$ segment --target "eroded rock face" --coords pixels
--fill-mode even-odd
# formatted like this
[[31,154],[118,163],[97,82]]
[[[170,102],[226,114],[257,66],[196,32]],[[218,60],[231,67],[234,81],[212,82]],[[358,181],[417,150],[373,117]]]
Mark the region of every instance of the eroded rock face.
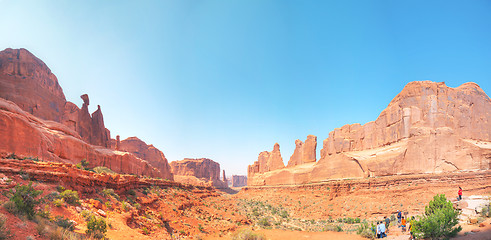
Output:
[[[172,179],[170,167],[162,153],[151,145],[146,147],[143,155],[151,160],[151,164],[132,154],[113,150],[119,150],[119,139],[112,144],[109,130],[105,128],[103,116],[100,106],[92,115],[88,112],[89,98],[87,94],[82,95],[83,104],[81,108],[71,102],[67,102],[56,77],[42,61],[25,49],[7,49],[0,52],[0,153],[12,153],[29,157],[36,157],[49,161],[77,163],[84,159],[88,160],[92,166],[106,166],[119,173],[127,173]],[[158,169],[154,168],[154,164]]]
[[295,142],[296,147],[288,163],[287,167],[292,167],[298,165],[302,165],[300,164],[315,162],[316,160],[316,155],[317,137],[313,135],[308,135],[306,140],[305,143],[298,139]]
[[[166,179],[174,180],[171,168],[168,162],[163,153],[152,145],[148,145],[137,137],[131,137],[119,142],[119,150],[128,152],[133,154],[139,158],[145,160],[160,171]],[[116,147],[118,147],[118,143],[116,141]],[[117,141],[119,140],[119,136],[117,136]]]
[[[255,175],[253,180],[249,174],[249,185],[290,184],[308,183],[340,178],[356,178],[402,174],[435,173],[468,170],[483,170],[490,169],[491,159],[491,100],[476,83],[466,83],[456,88],[447,87],[444,83],[437,83],[429,81],[410,82],[391,102],[375,121],[362,125],[358,124],[346,125],[329,133],[329,137],[324,140],[320,160],[311,166],[311,169],[294,167],[290,170],[272,171],[263,174]],[[293,166],[297,161],[300,151],[296,150],[291,160]],[[301,144],[297,144],[297,149],[302,149]]]
[[255,161],[253,165],[249,165],[248,168],[248,178],[251,178],[254,174],[259,173],[263,173],[276,170],[279,169],[285,168],[282,157],[281,156],[280,147],[278,143],[275,143],[273,150],[273,151],[270,152],[266,151],[260,153],[257,161]]
[[46,65],[39,59],[25,49],[12,49],[8,48],[0,52],[0,97],[7,100],[14,102],[23,110],[40,118],[60,122],[65,108],[66,99],[56,77]]
[[233,175],[232,178],[232,186],[235,187],[240,187],[247,186],[247,176],[237,175]]
[[228,187],[226,181],[221,181],[220,176],[220,164],[210,159],[205,158],[195,159],[185,158],[184,160],[176,161],[171,162],[170,165],[172,169],[173,174],[176,176],[176,180],[183,179],[185,178],[179,178],[180,176],[184,176],[197,178],[203,181],[207,181],[211,182],[211,185],[217,187],[224,188]]
[[89,161],[90,167],[103,166],[107,167],[118,173],[126,173],[164,178],[164,175],[158,170],[145,161],[132,154],[115,151],[102,147],[89,144],[82,140],[76,132],[64,125],[58,122],[42,120],[24,111],[14,103],[0,98],[0,153],[14,153],[19,156],[26,157],[37,157],[46,161],[60,162],[76,164],[85,159]]

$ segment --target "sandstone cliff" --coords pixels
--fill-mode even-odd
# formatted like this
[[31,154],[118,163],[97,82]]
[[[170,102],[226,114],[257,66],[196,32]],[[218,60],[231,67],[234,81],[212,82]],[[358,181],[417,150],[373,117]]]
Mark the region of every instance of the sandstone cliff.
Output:
[[13,153],[28,157],[38,157],[44,160],[62,162],[77,163],[84,159],[88,160],[92,166],[106,166],[119,173],[127,173],[172,179],[170,168],[163,154],[152,146],[147,146],[145,156],[150,158],[151,164],[132,153],[110,150],[111,142],[109,130],[105,128],[103,116],[100,106],[91,116],[88,111],[89,99],[87,94],[82,95],[83,104],[81,109],[71,102],[67,102],[56,77],[42,61],[25,49],[7,49],[0,52],[0,153]]
[[206,158],[194,159],[185,158],[184,160],[176,161],[171,162],[170,165],[176,181],[193,184],[206,184],[220,188],[227,188],[228,186],[227,182],[220,179],[220,164],[212,160]]
[[247,176],[237,175],[233,175],[232,178],[232,187],[240,187],[247,186]]
[[128,152],[133,154],[139,158],[146,160],[149,164],[158,169],[164,176],[167,179],[174,180],[173,176],[172,171],[167,159],[161,151],[152,145],[148,145],[137,137],[131,137],[119,142],[119,150]]
[[329,137],[324,140],[320,160],[316,163],[309,163],[296,166],[290,169],[283,169],[272,171],[255,171],[254,165],[249,167],[249,185],[295,184],[324,181],[329,179],[350,178],[356,178],[402,174],[437,173],[443,172],[485,170],[490,169],[491,159],[491,100],[476,83],[466,83],[456,88],[447,87],[444,83],[437,83],[429,81],[410,82],[390,103],[375,121],[362,125],[358,124],[346,125],[329,133]]
[[278,143],[275,143],[273,150],[273,151],[270,152],[266,151],[260,153],[257,161],[255,161],[253,165],[249,165],[248,170],[248,176],[249,178],[256,173],[263,173],[275,170],[284,168],[285,167],[281,156],[280,147]]
[[287,167],[290,167],[307,163],[315,162],[316,160],[316,155],[317,137],[313,135],[308,135],[306,140],[305,143],[298,139],[294,142],[296,146],[294,152],[290,158]]

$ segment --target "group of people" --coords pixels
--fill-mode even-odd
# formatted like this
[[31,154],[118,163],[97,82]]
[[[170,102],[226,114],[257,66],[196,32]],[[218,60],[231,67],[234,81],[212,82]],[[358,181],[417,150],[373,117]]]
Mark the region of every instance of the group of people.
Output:
[[[384,217],[384,220],[382,221],[377,222],[376,233],[376,237],[379,238],[383,238],[387,236],[389,230],[390,222],[390,218]],[[408,225],[406,218],[402,216],[402,212],[398,210],[397,213],[398,227],[401,227],[403,232],[406,232],[406,225]],[[409,230],[411,237],[411,239],[414,239],[413,234],[413,225],[415,221],[415,217],[413,215],[409,223]],[[462,189],[459,185],[458,195],[457,199],[458,201],[462,200]]]
[[[383,238],[387,236],[389,230],[390,222],[391,222],[390,218],[384,217],[384,220],[382,221],[377,222],[376,233],[376,237],[379,238]],[[401,227],[403,232],[406,232],[407,222],[406,217],[402,216],[402,212],[398,210],[397,213],[398,226]],[[412,236],[412,227],[415,220],[414,216],[412,216],[409,224],[409,228],[411,236]]]

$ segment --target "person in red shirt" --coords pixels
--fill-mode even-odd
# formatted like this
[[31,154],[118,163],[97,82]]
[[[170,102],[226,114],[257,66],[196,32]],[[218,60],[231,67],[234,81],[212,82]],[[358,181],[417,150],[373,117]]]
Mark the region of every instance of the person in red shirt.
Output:
[[459,185],[458,198],[459,201],[462,200],[462,189]]

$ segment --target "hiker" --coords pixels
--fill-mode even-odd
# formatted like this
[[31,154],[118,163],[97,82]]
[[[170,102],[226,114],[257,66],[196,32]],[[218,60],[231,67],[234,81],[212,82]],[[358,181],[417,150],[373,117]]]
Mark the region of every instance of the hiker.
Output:
[[390,218],[386,217],[384,217],[384,220],[386,229],[386,233],[390,232],[389,231],[390,222]]
[[399,225],[401,223],[401,219],[402,215],[401,211],[398,210],[397,213],[398,211],[397,215],[398,223]]
[[385,233],[386,231],[385,224],[381,221],[378,222],[377,231],[377,238],[382,238],[386,237],[386,233]]
[[462,189],[459,185],[458,195],[458,199],[459,201],[462,200]]
[[405,232],[406,230],[406,219],[404,217],[403,215],[401,223],[402,231]]
[[414,226],[413,228],[415,221],[416,223],[414,216],[412,216],[410,222],[409,230],[410,232],[410,239],[414,239],[413,230],[414,232]]

